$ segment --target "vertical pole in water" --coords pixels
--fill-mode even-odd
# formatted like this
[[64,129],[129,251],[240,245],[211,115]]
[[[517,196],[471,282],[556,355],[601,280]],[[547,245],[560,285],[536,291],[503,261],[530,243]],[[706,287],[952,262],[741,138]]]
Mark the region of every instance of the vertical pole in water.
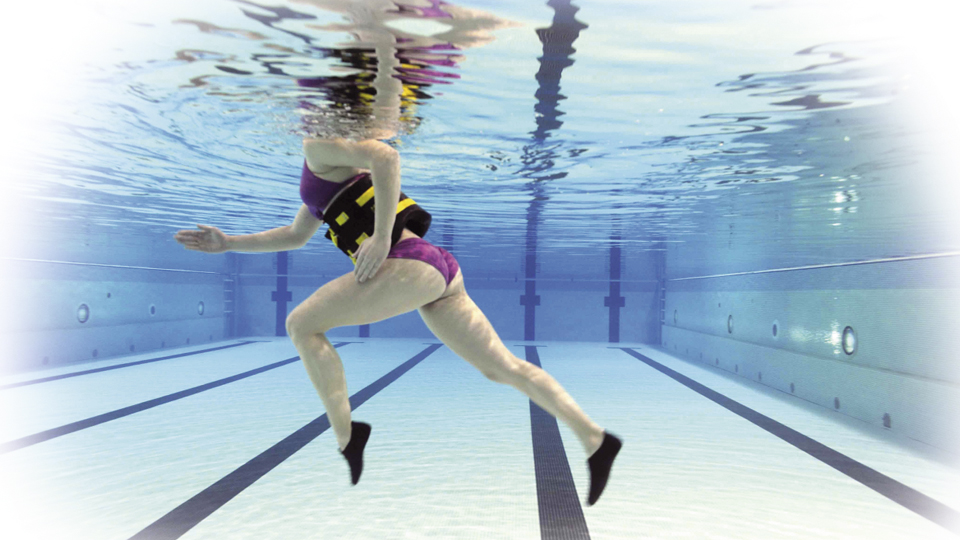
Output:
[[272,292],[272,300],[276,302],[276,336],[281,337],[286,336],[285,323],[287,315],[287,302],[292,301],[292,292],[287,290],[288,280],[288,252],[282,251],[277,253],[277,290]]
[[610,255],[610,271],[609,296],[604,297],[604,305],[609,307],[609,342],[616,343],[620,341],[620,308],[625,306],[625,298],[620,295],[621,287],[620,281],[621,277],[621,249],[619,245],[620,238],[619,234],[611,236]]
[[524,340],[530,341],[535,339],[535,313],[536,315],[535,307],[540,305],[540,296],[536,294],[536,246],[535,241],[532,247],[528,244],[528,251],[526,255],[525,276],[525,294],[520,297],[520,304],[525,307],[524,318]]

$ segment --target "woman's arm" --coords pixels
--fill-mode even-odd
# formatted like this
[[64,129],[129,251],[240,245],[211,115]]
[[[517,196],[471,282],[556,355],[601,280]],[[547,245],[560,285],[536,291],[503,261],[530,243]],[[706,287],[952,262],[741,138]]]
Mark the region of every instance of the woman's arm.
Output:
[[316,232],[323,223],[313,215],[304,203],[300,208],[292,224],[263,232],[248,235],[228,236],[227,241],[228,250],[232,251],[253,252],[264,252],[287,251],[302,248]]
[[259,233],[231,236],[226,236],[226,251],[247,252],[269,252],[288,251],[301,248],[305,243],[293,232],[291,224]]
[[199,230],[180,230],[174,238],[188,249],[210,253],[222,253],[226,251],[249,252],[272,252],[292,250],[302,248],[318,229],[322,222],[312,215],[306,205],[302,205],[292,225],[284,226],[255,234],[228,236],[215,227],[198,225]]

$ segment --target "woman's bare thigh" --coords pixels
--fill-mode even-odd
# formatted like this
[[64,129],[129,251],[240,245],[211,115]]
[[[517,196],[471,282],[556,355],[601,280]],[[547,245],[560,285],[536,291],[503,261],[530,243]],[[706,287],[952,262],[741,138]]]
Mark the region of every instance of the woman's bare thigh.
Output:
[[462,277],[459,273],[441,297],[435,301],[423,306],[418,310],[428,328],[448,347],[459,356],[465,359],[490,379],[505,382],[513,378],[509,375],[523,369],[527,363],[520,360],[507,349],[487,318],[466,292]]
[[419,260],[396,258],[387,258],[374,276],[363,283],[357,283],[354,272],[345,274],[325,284],[295,308],[287,318],[288,333],[301,332],[321,333],[335,327],[375,323],[411,311],[437,300],[449,289],[441,273],[431,265]]

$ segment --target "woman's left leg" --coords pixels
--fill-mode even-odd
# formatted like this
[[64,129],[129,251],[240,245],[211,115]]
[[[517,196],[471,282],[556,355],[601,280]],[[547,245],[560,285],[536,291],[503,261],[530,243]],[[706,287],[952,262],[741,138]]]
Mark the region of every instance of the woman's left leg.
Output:
[[443,276],[433,267],[423,261],[388,257],[373,278],[358,284],[352,271],[325,284],[290,313],[286,321],[286,328],[324,405],[341,450],[347,447],[351,437],[351,413],[345,375],[342,363],[336,350],[325,336],[325,332],[336,327],[374,323],[416,309],[437,299],[444,293],[446,286]]

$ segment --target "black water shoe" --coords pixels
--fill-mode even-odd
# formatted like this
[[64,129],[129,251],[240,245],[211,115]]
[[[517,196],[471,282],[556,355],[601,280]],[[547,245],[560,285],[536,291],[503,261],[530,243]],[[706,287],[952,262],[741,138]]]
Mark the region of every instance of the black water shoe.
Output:
[[353,485],[357,484],[360,478],[363,467],[363,451],[369,438],[372,429],[370,425],[366,423],[353,421],[352,426],[351,438],[345,449],[339,452],[347,459],[351,472],[351,480]]
[[588,500],[588,506],[592,506],[598,500],[604,489],[607,483],[614,459],[622,447],[622,441],[618,438],[610,434],[605,431],[603,442],[597,451],[587,460],[591,478],[590,490]]

